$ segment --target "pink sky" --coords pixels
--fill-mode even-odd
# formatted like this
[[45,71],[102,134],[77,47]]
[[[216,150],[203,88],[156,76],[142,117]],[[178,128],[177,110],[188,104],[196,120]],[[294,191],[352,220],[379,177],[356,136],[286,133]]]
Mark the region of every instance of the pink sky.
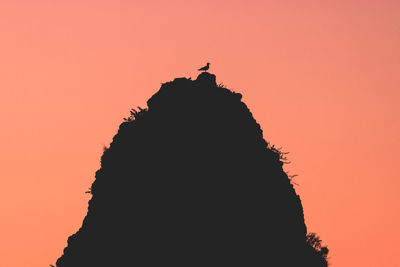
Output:
[[208,62],[212,62],[210,72],[217,74],[217,82],[243,94],[244,100],[263,129],[265,139],[289,152],[290,165],[285,168],[292,174],[298,174],[296,190],[301,195],[308,231],[317,232],[330,249],[330,262],[333,267],[376,266],[391,267],[400,265],[397,255],[400,251],[399,174],[400,128],[399,86],[400,79],[400,1],[239,1],[57,1],[15,1],[1,0],[0,5],[0,115],[2,148],[0,154],[1,169],[0,204],[0,267],[40,267],[55,263],[66,245],[67,237],[77,231],[87,210],[88,195],[84,193],[91,184],[98,168],[103,146],[109,144],[119,125],[133,107],[145,105],[147,99],[160,88],[161,83],[180,77],[197,77],[196,69]]

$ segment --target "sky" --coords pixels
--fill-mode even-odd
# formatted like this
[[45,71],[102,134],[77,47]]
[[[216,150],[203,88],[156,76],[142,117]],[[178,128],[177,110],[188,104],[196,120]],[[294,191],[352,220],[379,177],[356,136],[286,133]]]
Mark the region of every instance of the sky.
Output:
[[285,170],[298,176],[294,179],[296,192],[301,196],[308,231],[317,233],[330,250],[329,261],[332,267],[387,267],[400,266],[400,211],[399,177],[400,125],[400,2],[396,0],[276,1],[235,0],[171,1],[75,0],[45,1],[0,0],[0,118],[2,147],[0,151],[0,267],[41,267],[54,264],[67,244],[67,238],[78,230],[86,213],[90,195],[85,193],[93,181],[104,146],[108,146],[130,108],[146,107],[146,102],[159,88],[161,84],[177,77],[198,77],[197,69],[210,62],[210,72],[217,76],[217,82],[243,95],[243,99],[264,131],[264,139],[289,153],[290,164],[285,165]]

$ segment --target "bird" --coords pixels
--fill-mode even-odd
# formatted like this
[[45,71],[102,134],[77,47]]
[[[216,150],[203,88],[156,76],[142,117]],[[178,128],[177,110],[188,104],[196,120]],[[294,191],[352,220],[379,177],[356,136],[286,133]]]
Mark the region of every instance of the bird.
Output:
[[207,65],[197,70],[200,71],[207,71],[209,68],[210,63],[207,63]]

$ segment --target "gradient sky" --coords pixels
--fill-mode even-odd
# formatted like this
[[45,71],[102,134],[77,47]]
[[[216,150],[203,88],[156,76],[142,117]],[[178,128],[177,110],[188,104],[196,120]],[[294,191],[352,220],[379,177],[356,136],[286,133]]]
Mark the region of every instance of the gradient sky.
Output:
[[400,126],[400,1],[340,1],[296,0],[264,1],[123,1],[119,0],[85,1],[72,0],[48,1],[0,0],[0,118],[2,147],[0,151],[0,267],[41,267],[54,264],[66,245],[67,237],[78,230],[86,213],[90,195],[84,193],[93,181],[104,145],[108,146],[122,121],[133,107],[146,105],[146,100],[159,89],[160,85],[177,77],[197,77],[197,69],[207,62],[212,62],[210,72],[217,74],[217,82],[243,94],[243,98],[264,130],[264,139],[288,152],[291,163],[284,168],[292,174],[298,174],[296,190],[301,195],[308,231],[317,233],[330,248],[330,262],[332,267],[387,267],[400,266],[400,212],[399,176]]

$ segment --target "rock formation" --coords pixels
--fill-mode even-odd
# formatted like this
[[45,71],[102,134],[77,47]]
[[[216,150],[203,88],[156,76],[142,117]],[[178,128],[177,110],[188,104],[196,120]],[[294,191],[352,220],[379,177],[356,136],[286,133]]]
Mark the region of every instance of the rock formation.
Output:
[[241,95],[216,84],[215,76],[203,71],[196,80],[181,78],[163,84],[158,92],[147,101],[148,108],[132,110],[131,116],[122,123],[110,146],[101,157],[101,167],[96,173],[96,178],[91,187],[92,198],[89,202],[88,212],[79,231],[68,239],[68,245],[57,262],[57,267],[102,266],[172,266],[177,267],[208,266],[301,266],[320,267],[327,266],[326,258],[327,250],[314,235],[307,235],[301,202],[282,166],[281,153],[265,141],[260,127],[245,104],[241,100]]

